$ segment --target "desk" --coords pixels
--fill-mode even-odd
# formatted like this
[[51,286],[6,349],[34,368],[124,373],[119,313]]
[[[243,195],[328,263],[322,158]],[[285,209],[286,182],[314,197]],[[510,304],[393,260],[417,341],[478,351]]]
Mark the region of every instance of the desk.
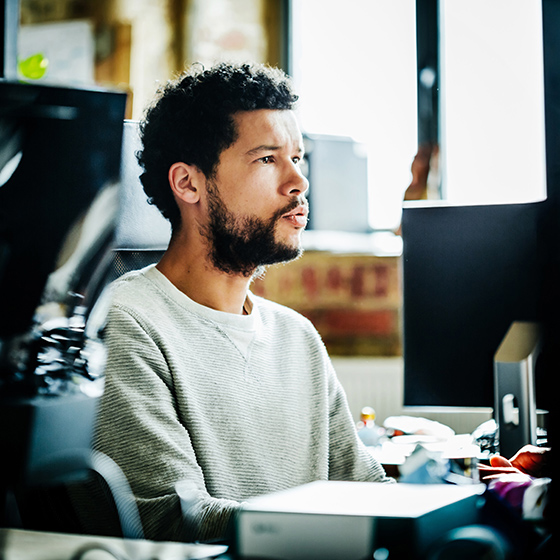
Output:
[[[4,560],[70,560],[83,547],[96,546],[99,550],[92,550],[83,556],[84,560],[112,560],[116,558],[135,560],[147,559],[152,560],[183,560],[213,558],[227,551],[227,547],[220,545],[188,544],[173,542],[156,542],[141,540],[127,540],[115,538],[28,531],[16,529],[0,529],[0,557]],[[116,551],[116,557],[107,553],[102,549]]]

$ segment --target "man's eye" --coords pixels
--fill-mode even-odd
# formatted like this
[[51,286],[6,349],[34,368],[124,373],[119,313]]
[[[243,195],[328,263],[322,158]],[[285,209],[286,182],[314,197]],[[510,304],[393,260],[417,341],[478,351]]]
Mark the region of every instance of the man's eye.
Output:
[[273,157],[271,156],[265,156],[259,159],[263,163],[268,164],[272,162],[273,161]]

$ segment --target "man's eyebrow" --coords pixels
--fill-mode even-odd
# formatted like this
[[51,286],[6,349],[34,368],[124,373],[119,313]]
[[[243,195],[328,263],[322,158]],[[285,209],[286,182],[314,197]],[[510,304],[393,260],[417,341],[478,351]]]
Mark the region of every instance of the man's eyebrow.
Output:
[[282,148],[280,146],[272,145],[260,145],[246,152],[246,155],[252,156],[262,152],[271,151],[276,151]]
[[[253,156],[263,152],[272,151],[277,151],[283,148],[282,146],[272,145],[260,145],[246,152],[246,155]],[[297,152],[303,155],[305,151],[302,146],[297,146]]]

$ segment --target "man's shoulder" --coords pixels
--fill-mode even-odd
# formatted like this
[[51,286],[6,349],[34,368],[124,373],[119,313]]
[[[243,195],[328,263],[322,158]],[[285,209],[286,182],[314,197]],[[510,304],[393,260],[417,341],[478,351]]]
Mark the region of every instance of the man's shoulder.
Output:
[[266,320],[284,321],[301,325],[302,328],[308,329],[315,331],[316,329],[310,320],[302,314],[292,308],[265,298],[251,294],[251,297],[255,304],[257,304],[261,315]]
[[258,307],[262,325],[267,339],[276,346],[280,343],[302,355],[320,355],[327,359],[327,352],[322,337],[312,322],[300,312],[279,303],[259,297],[253,296],[255,303]]
[[150,302],[158,299],[158,290],[154,283],[150,280],[150,271],[152,266],[143,269],[131,271],[123,275],[112,282],[110,286],[112,302],[113,306],[134,306],[138,304],[144,306]]
[[287,306],[269,299],[250,293],[251,300],[259,307],[259,310],[276,315],[282,315],[304,318],[300,313],[293,309]]

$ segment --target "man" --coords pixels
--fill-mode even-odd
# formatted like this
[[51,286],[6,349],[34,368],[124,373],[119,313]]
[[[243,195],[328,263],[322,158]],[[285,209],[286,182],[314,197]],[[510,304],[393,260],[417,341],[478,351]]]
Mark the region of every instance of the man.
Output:
[[[223,538],[235,512],[246,498],[322,479],[389,481],[384,472],[357,437],[345,397],[318,333],[306,319],[289,309],[250,294],[250,281],[264,266],[297,258],[301,252],[301,234],[307,222],[307,181],[300,168],[304,147],[293,109],[297,99],[285,74],[262,66],[222,64],[208,70],[194,69],[163,88],[141,124],[143,147],[138,159],[145,172],[140,176],[147,195],[173,226],[169,247],[157,265],[127,275],[115,283],[107,331],[108,358],[106,387],[99,417],[95,447],[113,459],[124,472],[136,497],[147,539],[208,541]],[[175,484],[186,480],[192,490],[188,523],[183,522]]]

